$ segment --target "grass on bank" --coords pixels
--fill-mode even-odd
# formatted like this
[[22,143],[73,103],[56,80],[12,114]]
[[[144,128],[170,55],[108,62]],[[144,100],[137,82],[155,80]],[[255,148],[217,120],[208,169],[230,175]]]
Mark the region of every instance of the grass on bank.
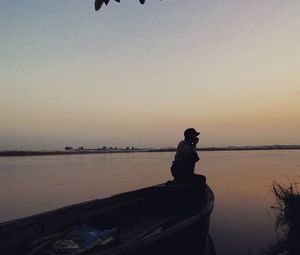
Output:
[[273,182],[273,193],[275,197],[276,201],[274,206],[272,207],[275,211],[277,219],[276,220],[276,229],[280,228],[281,232],[276,241],[270,245],[269,249],[263,253],[265,254],[280,255],[300,255],[300,195],[298,187],[298,183],[294,181],[290,181],[288,185],[282,185],[277,182]]

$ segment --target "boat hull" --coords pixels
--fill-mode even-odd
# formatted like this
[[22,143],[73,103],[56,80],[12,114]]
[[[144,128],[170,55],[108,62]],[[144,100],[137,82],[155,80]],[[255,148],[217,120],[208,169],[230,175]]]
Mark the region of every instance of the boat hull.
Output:
[[[190,213],[192,207],[199,202],[199,208],[192,214],[168,228],[156,234],[146,238],[142,238],[132,241],[111,249],[93,249],[87,253],[93,255],[107,254],[111,255],[124,254],[130,255],[141,254],[163,254],[172,252],[174,254],[193,254],[196,250],[198,255],[203,254],[208,236],[210,214],[213,208],[214,200],[214,195],[210,188],[204,183],[196,183],[193,187],[180,187],[169,185],[159,185],[134,191],[128,192],[99,200],[95,200],[62,208],[52,211],[0,224],[0,253],[7,255],[15,255],[28,254],[32,255],[39,254],[40,247],[44,245],[39,244],[32,249],[32,245],[35,241],[57,233],[61,233],[77,225],[85,223],[95,224],[100,217],[107,225],[115,223],[116,219],[130,217],[133,211],[142,210],[146,213],[145,218],[161,214],[165,216],[174,213],[179,217]],[[199,193],[205,193],[200,200]]]

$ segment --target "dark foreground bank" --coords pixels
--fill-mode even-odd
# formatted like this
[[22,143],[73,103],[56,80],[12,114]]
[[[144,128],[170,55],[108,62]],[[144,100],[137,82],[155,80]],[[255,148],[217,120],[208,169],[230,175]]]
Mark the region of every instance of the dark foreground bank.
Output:
[[276,228],[278,232],[278,235],[275,241],[269,245],[269,249],[266,249],[263,254],[278,255],[284,254],[291,255],[300,255],[300,216],[300,193],[298,189],[298,183],[290,181],[289,185],[284,186],[274,181],[273,188],[273,192],[276,199],[276,204],[272,207],[275,211],[276,215]]

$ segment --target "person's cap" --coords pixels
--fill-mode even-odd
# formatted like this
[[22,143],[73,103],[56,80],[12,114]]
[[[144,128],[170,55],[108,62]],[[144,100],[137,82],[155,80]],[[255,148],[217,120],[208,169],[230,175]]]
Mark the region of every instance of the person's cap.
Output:
[[189,128],[184,131],[184,135],[185,137],[188,136],[197,136],[201,133],[199,132],[198,132],[193,128]]

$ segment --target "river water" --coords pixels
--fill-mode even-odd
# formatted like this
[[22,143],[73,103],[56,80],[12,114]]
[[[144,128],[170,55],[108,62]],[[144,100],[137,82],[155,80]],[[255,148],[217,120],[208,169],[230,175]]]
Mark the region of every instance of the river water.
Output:
[[[16,157],[0,157],[0,223],[13,219],[46,211],[67,205],[97,198],[103,198],[111,195],[161,183],[172,178],[169,169],[174,153],[166,152],[162,153],[130,153],[48,156]],[[270,208],[274,203],[274,198],[271,192],[273,180],[288,184],[288,178],[297,178],[300,172],[300,151],[247,151],[199,152],[201,159],[197,166],[197,172],[207,176],[207,182],[213,190],[216,196],[215,207],[212,214],[210,232],[218,255],[256,254],[275,238],[274,221],[274,214]]]

